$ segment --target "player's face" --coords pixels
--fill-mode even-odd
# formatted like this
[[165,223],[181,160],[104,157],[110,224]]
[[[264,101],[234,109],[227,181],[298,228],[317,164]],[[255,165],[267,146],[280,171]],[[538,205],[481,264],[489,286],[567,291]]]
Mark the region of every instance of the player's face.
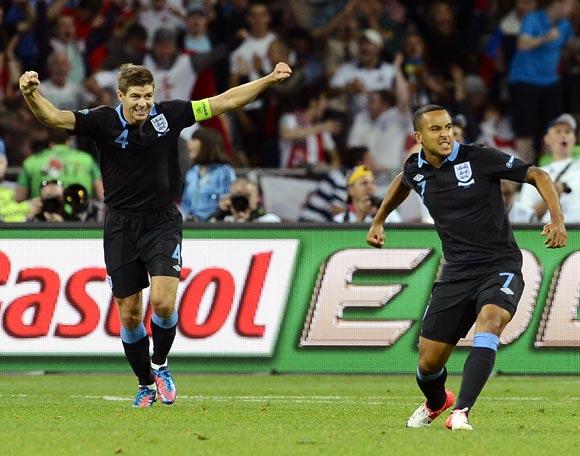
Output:
[[153,105],[154,95],[154,87],[151,85],[147,85],[143,86],[130,86],[125,94],[120,91],[117,92],[120,101],[123,106],[123,113],[127,121],[131,124],[141,124],[147,119]]
[[423,114],[419,129],[415,134],[417,142],[421,144],[423,149],[427,155],[433,155],[444,158],[450,155],[453,147],[454,139],[453,125],[450,117],[447,111],[442,110],[428,112]]

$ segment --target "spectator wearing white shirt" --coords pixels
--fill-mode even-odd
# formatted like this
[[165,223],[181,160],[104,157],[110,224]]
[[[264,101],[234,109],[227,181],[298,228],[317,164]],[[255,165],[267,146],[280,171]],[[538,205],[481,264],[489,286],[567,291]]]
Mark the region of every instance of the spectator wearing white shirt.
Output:
[[[348,204],[345,212],[335,215],[333,220],[338,223],[371,223],[381,203],[380,199],[375,197],[376,188],[373,171],[365,165],[359,165],[353,169],[348,178]],[[386,219],[386,223],[401,223],[401,217],[395,209]]]
[[[564,218],[566,223],[580,223],[580,160],[572,158],[572,150],[575,145],[577,125],[576,120],[569,114],[562,114],[551,122],[544,137],[544,142],[554,158],[553,163],[540,168],[547,172],[552,179],[559,194]],[[526,206],[534,210],[539,220],[546,223],[549,219],[549,214],[546,206],[533,186],[524,184],[520,195],[519,201]]]
[[84,59],[85,43],[76,39],[76,28],[74,18],[69,15],[59,15],[56,20],[54,31],[54,37],[49,41],[53,52],[65,54],[68,58],[70,67],[69,78],[74,83],[80,84],[84,81],[86,74],[86,69]]
[[279,142],[280,158],[280,164],[282,168],[297,168],[324,164],[328,162],[337,166],[340,162],[332,135],[340,131],[341,126],[336,120],[323,120],[327,104],[325,92],[321,93],[313,87],[304,92],[299,100],[299,110],[283,115],[280,121],[280,138]]
[[149,48],[153,43],[153,38],[158,29],[164,28],[177,31],[186,29],[183,18],[183,12],[178,2],[173,2],[166,0],[150,0],[149,6],[140,12],[137,19],[138,23],[142,25],[147,31]]
[[388,90],[392,88],[395,75],[395,70],[392,64],[382,61],[383,39],[378,31],[371,29],[366,29],[362,34],[359,40],[359,54],[356,62],[349,62],[342,65],[338,68],[330,81],[331,88],[336,90],[340,93],[348,95],[350,108],[353,113],[357,113],[364,109],[368,93],[373,91]]
[[369,93],[365,110],[356,114],[353,124],[349,134],[347,143],[349,147],[364,146],[369,149],[373,163],[374,171],[385,170],[393,171],[400,169],[405,157],[405,148],[408,138],[413,132],[410,103],[409,89],[401,68],[403,57],[399,53],[394,60],[395,76],[395,87],[393,92],[385,90]]
[[[267,4],[258,2],[251,5],[247,14],[247,20],[249,27],[249,33],[238,48],[234,50],[230,57],[230,87],[235,87],[241,83],[256,80],[272,70],[272,65],[267,56],[268,50],[272,42],[277,38],[276,34],[270,31],[270,25],[271,17]],[[250,103],[243,108],[235,112],[239,134],[240,145],[250,160],[250,164],[257,166],[268,160],[263,157],[261,138],[264,121],[263,101],[259,99]]]
[[80,84],[71,80],[69,76],[71,68],[70,62],[68,56],[64,53],[56,51],[50,54],[47,60],[47,64],[50,77],[48,81],[44,82],[42,91],[44,96],[58,109],[75,111],[82,108],[85,104],[84,91]]
[[191,56],[185,53],[180,52],[177,47],[177,37],[174,31],[165,28],[161,28],[156,31],[153,42],[152,52],[147,54],[144,59],[143,65],[151,71],[155,76],[156,80],[155,95],[158,102],[175,99],[190,99],[192,90],[197,78],[197,74],[194,68]]
[[501,180],[501,193],[504,201],[505,207],[510,223],[529,223],[538,222],[534,209],[524,205],[516,199],[517,185],[515,182],[507,180]]

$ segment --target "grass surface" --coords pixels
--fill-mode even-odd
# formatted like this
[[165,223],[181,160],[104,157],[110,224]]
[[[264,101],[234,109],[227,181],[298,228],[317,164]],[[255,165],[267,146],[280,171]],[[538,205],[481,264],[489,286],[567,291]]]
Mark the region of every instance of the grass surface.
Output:
[[[7,455],[254,455],[500,455],[580,455],[580,377],[495,377],[490,380],[470,417],[475,432],[451,432],[443,429],[443,418],[438,418],[429,429],[405,429],[404,422],[422,400],[412,376],[299,376],[185,375],[177,375],[178,401],[171,408],[157,402],[152,409],[131,409],[134,380],[126,375],[94,375],[0,376],[0,454]],[[449,377],[448,386],[457,392],[460,377]]]

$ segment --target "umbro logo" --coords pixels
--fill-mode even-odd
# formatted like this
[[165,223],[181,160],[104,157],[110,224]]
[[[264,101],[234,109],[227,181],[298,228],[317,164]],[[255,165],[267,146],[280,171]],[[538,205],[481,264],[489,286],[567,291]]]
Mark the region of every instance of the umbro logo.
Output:
[[506,161],[506,167],[508,168],[512,168],[515,157],[513,156],[511,156],[509,160],[508,161],[507,163]]
[[420,174],[416,174],[413,179],[413,180],[418,182],[422,180],[424,177],[424,175]]
[[503,287],[504,288],[500,288],[500,291],[504,292],[504,293],[509,295],[513,295],[514,293],[511,289]]
[[178,265],[174,265],[173,267],[176,271],[180,272],[181,271],[181,267]]

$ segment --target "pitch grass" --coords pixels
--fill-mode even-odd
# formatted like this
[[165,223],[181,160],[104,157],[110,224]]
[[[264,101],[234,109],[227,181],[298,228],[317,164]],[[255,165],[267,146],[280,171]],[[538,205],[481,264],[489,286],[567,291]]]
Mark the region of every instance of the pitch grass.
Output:
[[[441,417],[428,429],[406,429],[403,422],[422,401],[412,376],[313,376],[177,375],[179,399],[171,408],[157,402],[152,409],[131,409],[134,381],[129,375],[57,375],[35,376],[0,375],[0,455],[11,455],[253,455],[506,455],[580,455],[580,377],[495,377],[491,379],[470,418],[475,429],[473,433],[445,431]],[[459,377],[450,377],[449,386],[457,392]]]

